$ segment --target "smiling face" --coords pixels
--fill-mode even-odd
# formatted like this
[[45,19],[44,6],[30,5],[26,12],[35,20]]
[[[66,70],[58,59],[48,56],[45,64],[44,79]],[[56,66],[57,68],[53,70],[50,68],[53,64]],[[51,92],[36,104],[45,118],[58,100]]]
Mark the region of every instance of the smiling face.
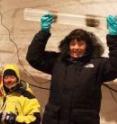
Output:
[[75,59],[81,57],[85,54],[87,46],[86,42],[82,40],[79,41],[75,39],[76,40],[71,41],[69,45],[69,53],[71,57],[71,58]]

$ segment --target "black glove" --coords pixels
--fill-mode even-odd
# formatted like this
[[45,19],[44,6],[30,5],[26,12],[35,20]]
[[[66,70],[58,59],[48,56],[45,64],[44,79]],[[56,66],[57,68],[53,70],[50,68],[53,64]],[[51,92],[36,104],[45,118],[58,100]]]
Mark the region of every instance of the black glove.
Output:
[[16,115],[13,113],[8,113],[7,115],[6,113],[5,119],[5,123],[8,124],[15,124],[16,120]]

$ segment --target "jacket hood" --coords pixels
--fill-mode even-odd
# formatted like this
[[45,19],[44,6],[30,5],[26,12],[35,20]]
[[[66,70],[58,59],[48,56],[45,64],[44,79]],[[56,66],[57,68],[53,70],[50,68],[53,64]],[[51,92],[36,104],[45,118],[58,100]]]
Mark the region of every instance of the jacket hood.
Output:
[[81,40],[85,41],[87,45],[87,47],[86,51],[85,56],[88,56],[88,58],[92,58],[101,57],[102,53],[103,55],[104,49],[101,42],[98,37],[93,34],[93,33],[86,31],[82,29],[76,29],[74,30],[65,37],[60,43],[59,48],[62,55],[61,58],[64,59],[67,57],[69,57],[69,43],[74,40],[80,41]]
[[17,65],[13,64],[6,64],[8,65],[4,65],[3,68],[1,82],[2,87],[3,86],[3,82],[4,74],[6,74],[6,72],[10,70],[11,72],[12,70],[17,77],[19,83],[20,82],[20,78],[19,67],[18,69]]
[[2,68],[1,81],[0,85],[0,89],[3,95],[7,94],[5,93],[6,91],[6,89],[4,85],[3,84],[3,78],[5,71],[10,70],[14,71],[14,72],[16,75],[18,79],[18,82],[20,82],[20,77],[19,70],[17,66],[18,65],[12,64],[6,64],[8,65],[4,65]]
[[8,64],[3,67],[3,71],[2,78],[3,78],[5,71],[10,70],[14,71],[18,79],[20,79],[19,69],[18,69],[17,65],[13,64]]

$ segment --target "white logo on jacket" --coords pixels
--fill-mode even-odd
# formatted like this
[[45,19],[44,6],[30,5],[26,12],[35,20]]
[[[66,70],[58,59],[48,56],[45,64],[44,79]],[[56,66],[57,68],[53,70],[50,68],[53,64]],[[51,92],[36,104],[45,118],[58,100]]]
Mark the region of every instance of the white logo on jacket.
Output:
[[87,64],[83,67],[88,68],[94,68],[94,64],[90,63],[91,64]]

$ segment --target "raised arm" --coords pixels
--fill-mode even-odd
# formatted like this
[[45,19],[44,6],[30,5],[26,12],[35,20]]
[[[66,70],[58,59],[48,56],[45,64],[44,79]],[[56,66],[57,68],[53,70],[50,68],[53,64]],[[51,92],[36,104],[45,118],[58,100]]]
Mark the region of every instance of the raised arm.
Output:
[[117,78],[117,17],[113,16],[108,16],[107,19],[107,23],[109,34],[107,36],[107,44],[109,48],[109,59],[107,59],[104,65],[103,80],[105,81],[109,81],[114,79]]
[[51,74],[53,69],[53,67],[58,56],[58,53],[49,51],[45,51],[45,48],[48,40],[51,34],[50,33],[51,23],[52,25],[53,19],[52,21],[53,17],[53,16],[49,14],[50,15],[46,15],[42,16],[41,21],[41,31],[35,35],[28,49],[27,55],[26,58],[30,65],[36,69],[37,69],[46,73]]

